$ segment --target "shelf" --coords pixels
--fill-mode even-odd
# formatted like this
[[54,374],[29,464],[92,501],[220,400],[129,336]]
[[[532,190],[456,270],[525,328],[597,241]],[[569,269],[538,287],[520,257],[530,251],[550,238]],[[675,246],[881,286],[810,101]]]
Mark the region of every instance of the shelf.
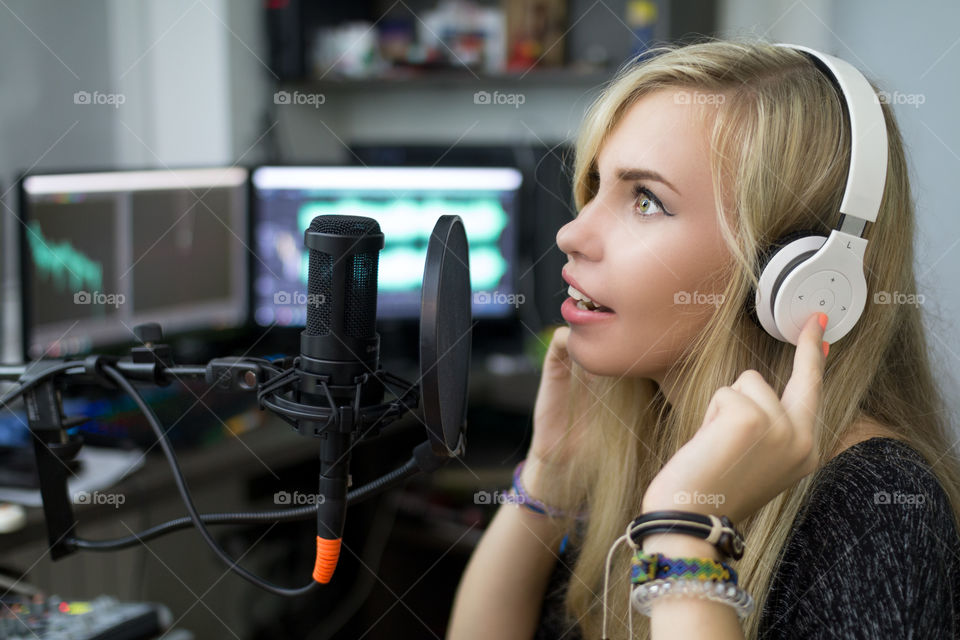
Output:
[[364,78],[351,78],[329,75],[322,78],[313,78],[285,83],[290,87],[299,88],[356,88],[360,89],[375,88],[405,89],[425,87],[459,87],[479,85],[538,86],[598,86],[609,80],[614,71],[590,70],[576,70],[567,68],[534,70],[527,72],[514,72],[493,74],[463,70],[443,70],[406,73],[393,73],[383,76]]

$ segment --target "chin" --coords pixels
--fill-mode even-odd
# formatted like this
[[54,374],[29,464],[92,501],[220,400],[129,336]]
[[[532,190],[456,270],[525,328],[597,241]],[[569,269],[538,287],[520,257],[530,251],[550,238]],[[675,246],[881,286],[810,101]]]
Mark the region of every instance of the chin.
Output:
[[577,345],[572,332],[568,342],[568,351],[571,358],[574,361],[589,373],[598,376],[621,376],[624,372],[624,368],[619,368],[613,357],[583,345]]
[[630,359],[623,362],[624,352],[615,350],[611,353],[605,353],[587,345],[577,343],[572,332],[567,345],[570,358],[591,375],[619,378],[646,378],[657,379],[656,370],[650,368],[652,363],[643,360],[637,361]]

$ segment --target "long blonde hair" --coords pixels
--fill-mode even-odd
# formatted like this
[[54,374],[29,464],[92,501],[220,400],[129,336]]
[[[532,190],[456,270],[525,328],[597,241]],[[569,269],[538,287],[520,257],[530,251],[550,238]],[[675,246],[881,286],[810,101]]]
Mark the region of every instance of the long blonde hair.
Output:
[[[675,364],[674,403],[667,403],[658,385],[649,378],[592,376],[574,362],[570,394],[570,421],[588,434],[572,461],[548,464],[552,484],[543,499],[574,512],[586,502],[591,515],[582,532],[565,520],[576,559],[564,602],[566,612],[588,639],[600,638],[603,569],[609,547],[639,512],[645,488],[667,460],[697,432],[715,389],[730,384],[746,369],[757,369],[780,396],[791,373],[796,347],[771,338],[744,315],[744,302],[757,280],[757,257],[768,244],[794,229],[815,229],[826,237],[836,224],[849,161],[849,133],[843,101],[829,79],[801,53],[764,42],[711,40],[681,47],[668,45],[623,67],[589,109],[577,141],[573,180],[575,203],[579,211],[596,194],[596,159],[603,143],[628,108],[644,95],[664,88],[702,91],[725,96],[712,119],[711,168],[722,234],[733,256],[722,303]],[[825,371],[817,447],[824,465],[856,421],[867,418],[885,425],[926,459],[952,503],[956,525],[960,529],[960,466],[950,450],[950,430],[942,393],[932,373],[920,308],[904,304],[868,303],[856,327],[832,347]],[[901,135],[889,105],[882,103],[889,137],[889,165],[877,224],[868,225],[865,270],[869,292],[917,292],[913,265],[914,213]],[[742,584],[755,598],[757,608],[744,622],[745,637],[754,639],[778,558],[812,486],[813,473],[737,525],[746,537],[746,554],[734,564]],[[622,546],[611,565],[608,626],[611,638],[626,638],[630,555]],[[634,637],[649,638],[649,618],[633,615]]]

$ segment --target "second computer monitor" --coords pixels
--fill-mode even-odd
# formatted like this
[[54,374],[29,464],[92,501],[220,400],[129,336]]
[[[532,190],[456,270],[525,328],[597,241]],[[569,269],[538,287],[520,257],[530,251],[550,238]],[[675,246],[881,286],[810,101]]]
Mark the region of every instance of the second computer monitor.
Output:
[[23,321],[25,354],[29,359],[82,353],[95,347],[136,341],[132,327],[143,322],[158,322],[168,333],[239,326],[246,322],[248,281],[246,252],[248,170],[235,167],[195,169],[103,172],[26,176],[21,183],[21,216]]
[[420,295],[427,245],[434,225],[441,215],[452,214],[462,217],[469,244],[469,257],[474,317],[502,317],[516,316],[519,305],[525,302],[515,289],[517,218],[521,173],[515,168],[359,167],[260,167],[253,172],[254,210],[253,319],[260,326],[303,326],[306,319],[308,255],[303,246],[304,233],[315,216],[329,214],[362,216],[376,219],[386,240],[379,257],[377,314],[380,319],[418,319],[420,310]]

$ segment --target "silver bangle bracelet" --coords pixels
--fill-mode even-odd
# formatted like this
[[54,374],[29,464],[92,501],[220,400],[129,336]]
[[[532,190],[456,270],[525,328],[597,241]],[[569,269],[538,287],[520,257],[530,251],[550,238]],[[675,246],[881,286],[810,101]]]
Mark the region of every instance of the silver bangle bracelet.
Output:
[[660,597],[671,595],[691,595],[724,603],[734,607],[741,620],[750,614],[754,606],[754,600],[749,593],[737,585],[727,582],[712,580],[701,580],[689,578],[658,579],[643,583],[634,588],[631,597],[633,607],[643,615],[651,616],[651,602]]

